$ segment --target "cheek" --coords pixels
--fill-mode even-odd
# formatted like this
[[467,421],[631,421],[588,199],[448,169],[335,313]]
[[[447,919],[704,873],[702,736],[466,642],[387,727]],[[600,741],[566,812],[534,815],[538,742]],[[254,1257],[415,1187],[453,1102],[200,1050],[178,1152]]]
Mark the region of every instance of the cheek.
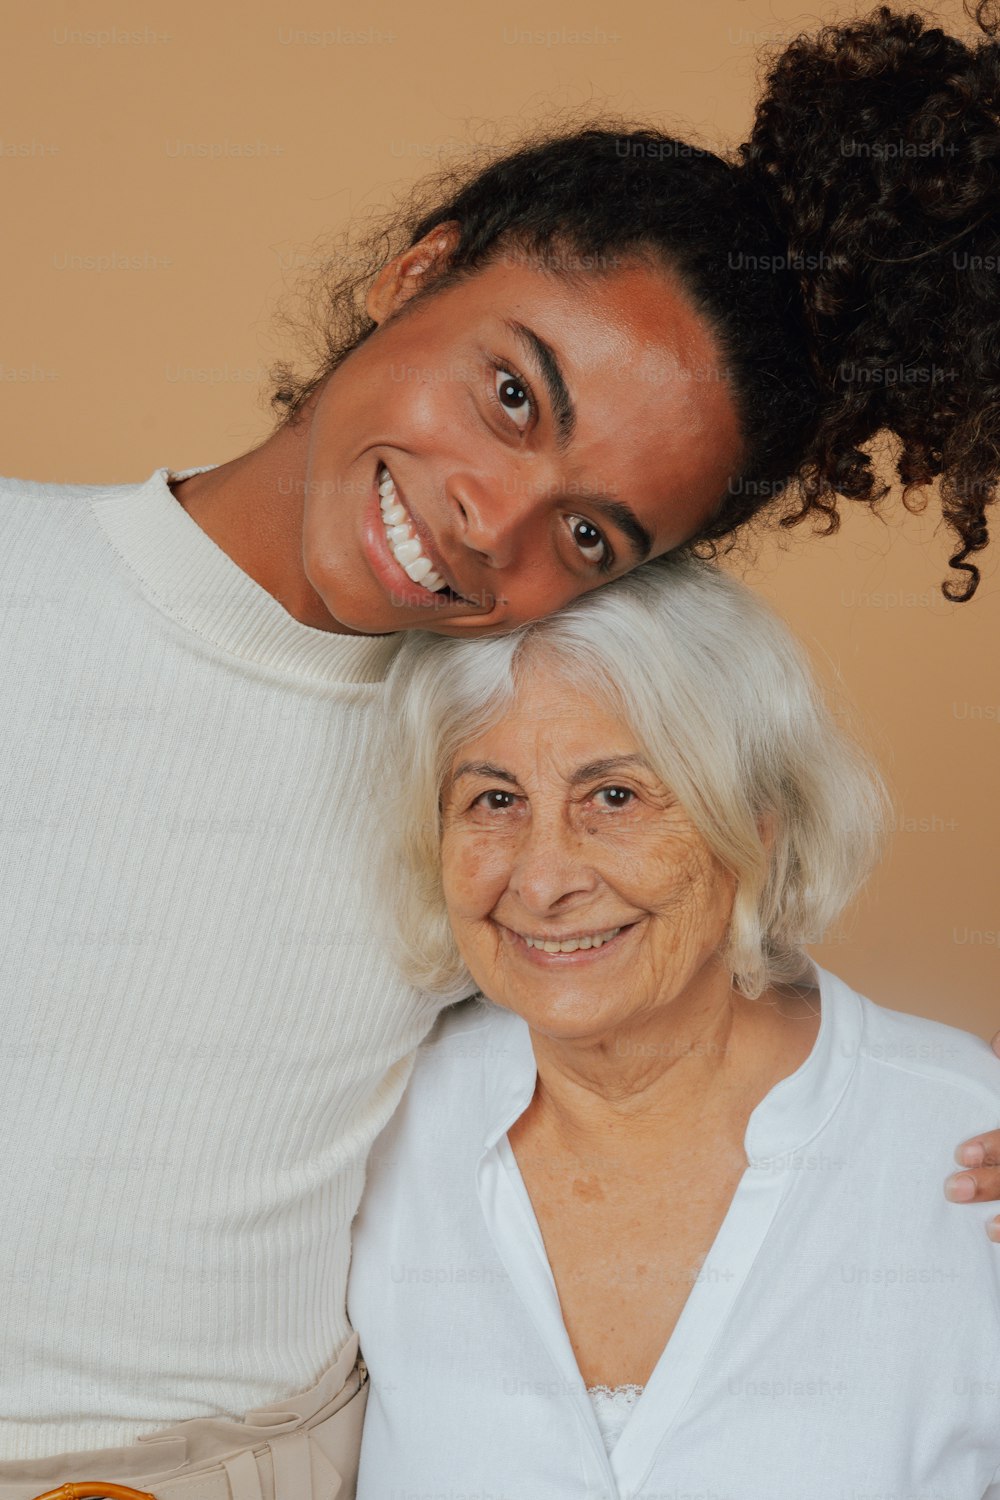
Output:
[[442,845],[442,878],[446,904],[452,920],[474,920],[489,915],[508,883],[511,862],[506,840],[465,833],[450,834],[446,832]]
[[447,414],[449,418],[449,427],[453,427],[452,410],[455,394],[437,375],[432,365],[426,364],[428,354],[424,351],[425,366],[416,366],[403,361],[394,361],[390,366],[390,385],[389,408],[392,414],[394,426],[404,433],[410,444],[421,447],[442,437],[442,418]]
[[[606,840],[607,856],[603,866],[604,878],[630,900],[669,921],[672,927],[688,931],[728,924],[733,898],[733,879],[716,863],[707,847],[687,833],[661,827],[619,831],[613,840]],[[586,831],[593,834],[595,845],[601,833],[600,827],[588,827]]]
[[[551,559],[505,570],[496,595],[496,607],[503,612],[499,620],[482,628],[444,621],[437,626],[430,624],[427,628],[440,634],[470,638],[487,638],[505,635],[514,629],[552,615],[586,590],[582,587],[567,587],[565,571],[553,555]],[[544,544],[540,543],[539,550],[544,552]]]
[[[517,608],[517,625],[524,625],[546,617],[557,612],[582,594],[589,591],[584,581],[568,582],[565,569],[560,562],[545,529],[539,544],[540,558],[522,568],[516,577],[505,580],[505,586]],[[508,630],[512,622],[508,620],[505,625]]]
[[[429,322],[421,324],[419,318],[401,325],[396,336],[381,352],[382,365],[379,400],[405,428],[409,438],[440,442],[471,423],[473,412],[470,390],[477,375],[471,361],[445,338],[436,335]],[[442,418],[447,416],[448,426],[442,430]]]
[[584,847],[588,857],[608,884],[639,906],[656,911],[675,905],[678,892],[691,884],[687,868],[688,852],[657,820],[651,824],[639,819],[631,827],[623,821],[614,826],[602,823],[598,815],[582,819],[580,830],[586,841]]
[[730,922],[735,888],[733,877],[713,858],[708,850],[702,847],[690,850],[683,877],[683,903],[686,929],[691,940],[699,947],[714,947],[723,941]]

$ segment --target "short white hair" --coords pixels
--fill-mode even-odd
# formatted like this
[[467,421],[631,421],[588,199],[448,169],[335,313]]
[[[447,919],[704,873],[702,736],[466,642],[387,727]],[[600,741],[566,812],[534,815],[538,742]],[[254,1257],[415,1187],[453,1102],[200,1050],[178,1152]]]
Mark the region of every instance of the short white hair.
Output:
[[381,821],[382,857],[376,861],[378,904],[391,915],[386,936],[405,977],[420,989],[455,999],[476,989],[457,949],[448,919],[441,879],[442,793],[458,751],[512,708],[519,683],[538,661],[625,721],[657,774],[676,796],[715,856],[735,877],[735,902],[722,956],[740,990],[756,998],[770,985],[800,978],[806,959],[803,944],[820,940],[864,882],[881,847],[888,801],[880,776],[856,744],[838,728],[791,633],[751,590],[711,563],[672,553],[580,597],[559,612],[502,636],[469,640],[408,631],[388,675],[385,778],[371,791]]

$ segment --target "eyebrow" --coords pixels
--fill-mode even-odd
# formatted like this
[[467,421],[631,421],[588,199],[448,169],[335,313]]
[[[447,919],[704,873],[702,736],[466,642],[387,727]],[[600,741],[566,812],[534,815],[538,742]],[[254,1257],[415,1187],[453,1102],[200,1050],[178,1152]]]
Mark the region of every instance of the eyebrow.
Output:
[[463,761],[455,769],[450,779],[452,784],[465,775],[477,775],[504,781],[512,785],[517,785],[516,778],[509,772],[490,763]]
[[640,768],[653,771],[646,757],[636,754],[604,758],[590,762],[574,771],[569,778],[569,784],[575,786],[596,779],[623,769]]
[[[576,428],[577,414],[557,356],[550,344],[531,328],[515,319],[502,318],[503,325],[527,353],[542,376],[556,421],[557,445],[561,453],[566,451]],[[626,503],[581,490],[575,492],[573,498],[581,500],[617,527],[630,543],[636,563],[644,562],[652,553],[653,536]]]
[[560,451],[566,451],[576,429],[577,414],[557,356],[551,345],[531,328],[515,319],[502,318],[503,325],[532,359],[542,375],[556,420],[557,442]]
[[[646,757],[635,754],[595,759],[578,768],[568,778],[569,785],[576,786],[622,769],[637,768],[653,771]],[[491,763],[463,761],[456,767],[451,779],[452,784],[462,776],[468,774],[501,780],[513,786],[519,785],[517,779],[511,772]]]

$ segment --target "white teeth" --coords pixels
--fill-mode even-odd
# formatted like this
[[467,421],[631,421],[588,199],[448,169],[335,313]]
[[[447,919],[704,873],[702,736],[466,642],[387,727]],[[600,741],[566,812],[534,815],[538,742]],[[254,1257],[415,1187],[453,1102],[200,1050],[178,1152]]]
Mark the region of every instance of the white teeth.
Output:
[[569,953],[582,949],[598,948],[613,938],[623,929],[619,927],[604,932],[562,942],[524,937],[527,946],[545,951],[547,953]]
[[434,593],[446,588],[445,580],[436,572],[430,559],[423,555],[421,545],[406,509],[397,499],[394,483],[384,466],[380,470],[381,477],[378,485],[381,511],[389,547],[397,561],[411,579]]

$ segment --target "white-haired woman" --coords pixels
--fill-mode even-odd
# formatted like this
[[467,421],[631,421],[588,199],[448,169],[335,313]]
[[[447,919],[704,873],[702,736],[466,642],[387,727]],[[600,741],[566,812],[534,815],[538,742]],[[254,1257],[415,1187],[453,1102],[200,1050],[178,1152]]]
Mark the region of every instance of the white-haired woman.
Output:
[[470,975],[486,997],[447,1010],[419,1056],[404,1102],[377,1144],[355,1237],[349,1307],[372,1377],[358,1494],[361,1500],[440,1492],[514,1497],[723,1496],[739,1500],[819,1500],[866,1495],[1000,1497],[1000,1269],[980,1221],[989,1209],[958,1214],[932,1189],[958,1137],[997,1115],[997,1067],[984,1042],[950,1027],[880,1008],[810,961],[802,945],[820,937],[862,883],[877,848],[884,797],[878,778],[830,718],[786,629],[744,588],[711,566],[669,558],[578,601],[564,613],[492,642],[409,638],[393,668],[394,772],[384,802],[402,962],[415,983],[439,994],[467,994]]

